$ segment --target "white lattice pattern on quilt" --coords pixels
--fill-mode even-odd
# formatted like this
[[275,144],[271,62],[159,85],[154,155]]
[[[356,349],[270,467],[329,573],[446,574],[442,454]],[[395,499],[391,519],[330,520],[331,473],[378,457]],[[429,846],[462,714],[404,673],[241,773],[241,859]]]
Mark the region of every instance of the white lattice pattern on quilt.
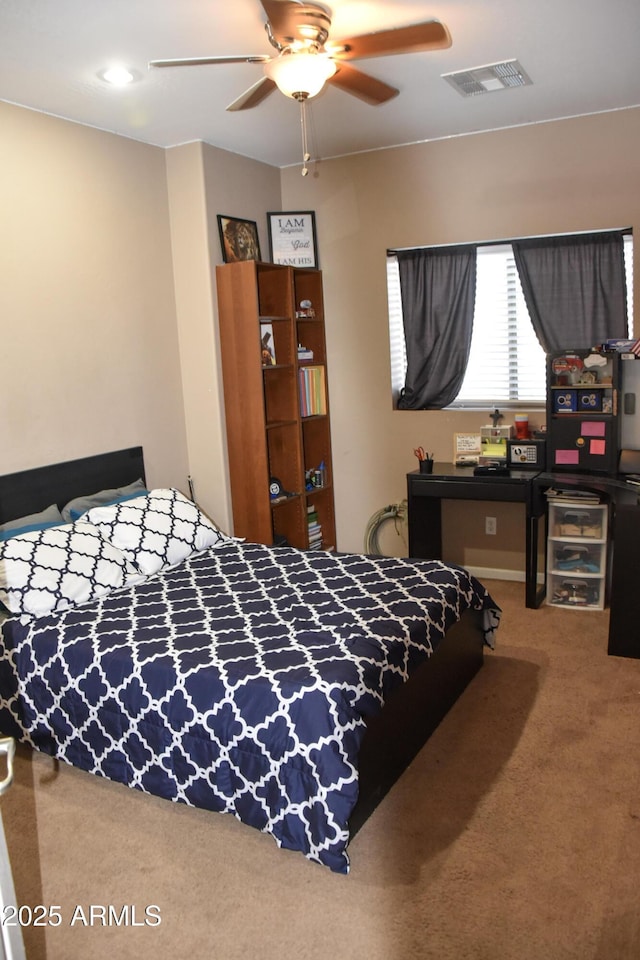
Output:
[[437,646],[446,628],[470,605],[482,608],[488,596],[467,574],[437,563],[320,553],[229,542],[100,601],[29,625],[14,633],[15,651],[3,656],[14,659],[21,689],[3,702],[0,717],[6,731],[8,716],[32,744],[83,768],[152,793],[213,810],[224,811],[272,835],[280,845],[298,850],[338,871],[347,872],[348,818],[357,798],[357,754],[364,727],[363,715],[377,712],[387,691]]

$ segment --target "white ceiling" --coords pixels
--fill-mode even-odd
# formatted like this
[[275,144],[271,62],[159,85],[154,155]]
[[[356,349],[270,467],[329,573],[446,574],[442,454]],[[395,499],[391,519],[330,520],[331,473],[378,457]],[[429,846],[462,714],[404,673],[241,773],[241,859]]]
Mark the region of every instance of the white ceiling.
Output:
[[[640,105],[640,0],[332,0],[332,40],[436,18],[447,24],[454,42],[448,50],[355,61],[353,65],[401,89],[399,97],[375,108],[331,86],[310,103],[310,147],[314,159]],[[276,91],[257,107],[240,113],[224,109],[263,74],[260,64],[233,64],[148,70],[149,59],[274,53],[264,30],[265,15],[259,0],[0,0],[0,99],[163,147],[199,140],[279,167],[301,162],[299,105]],[[464,99],[440,75],[517,57],[534,84]],[[101,69],[118,62],[136,70],[140,79],[125,89],[108,87],[97,75]]]

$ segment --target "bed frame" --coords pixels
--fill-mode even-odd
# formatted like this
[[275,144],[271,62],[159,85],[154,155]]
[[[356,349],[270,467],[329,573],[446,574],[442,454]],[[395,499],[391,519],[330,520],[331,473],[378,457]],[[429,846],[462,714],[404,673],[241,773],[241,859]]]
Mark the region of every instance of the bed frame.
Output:
[[[354,836],[412,760],[482,666],[484,643],[481,613],[468,611],[448,632],[446,638],[432,657],[421,665],[406,683],[392,692],[381,713],[369,721],[359,757],[359,798],[350,818],[350,836]],[[0,524],[37,512],[56,502],[60,508],[72,499],[106,489],[124,486],[145,476],[142,446],[24,471],[0,477]]]
[[107,489],[120,487],[139,479],[145,480],[143,452],[142,447],[133,447],[127,449],[23,471],[0,477],[0,524],[43,510],[55,502],[60,508],[72,499]]

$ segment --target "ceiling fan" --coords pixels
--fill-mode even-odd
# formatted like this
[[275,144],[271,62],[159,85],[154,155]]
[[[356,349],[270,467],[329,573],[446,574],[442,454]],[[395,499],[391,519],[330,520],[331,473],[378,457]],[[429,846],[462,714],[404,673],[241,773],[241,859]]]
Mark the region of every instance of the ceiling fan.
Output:
[[160,60],[151,61],[149,66],[162,67],[240,63],[257,63],[263,65],[265,75],[226,108],[231,111],[249,109],[259,104],[278,87],[287,96],[302,102],[318,94],[327,82],[372,105],[384,103],[400,93],[396,88],[350,65],[349,61],[367,58],[443,49],[452,45],[448,27],[435,19],[408,26],[374,32],[334,42],[329,39],[331,24],[331,10],[323,4],[301,0],[259,0],[268,18],[265,27],[269,41],[277,51],[277,56],[247,55]]

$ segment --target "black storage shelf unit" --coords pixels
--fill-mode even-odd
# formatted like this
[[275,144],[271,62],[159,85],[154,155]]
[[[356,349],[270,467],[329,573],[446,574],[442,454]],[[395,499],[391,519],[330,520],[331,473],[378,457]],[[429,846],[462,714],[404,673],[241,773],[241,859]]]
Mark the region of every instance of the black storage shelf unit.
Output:
[[620,354],[613,352],[566,349],[547,358],[547,469],[553,472],[588,473],[615,476],[617,472],[620,441]]

